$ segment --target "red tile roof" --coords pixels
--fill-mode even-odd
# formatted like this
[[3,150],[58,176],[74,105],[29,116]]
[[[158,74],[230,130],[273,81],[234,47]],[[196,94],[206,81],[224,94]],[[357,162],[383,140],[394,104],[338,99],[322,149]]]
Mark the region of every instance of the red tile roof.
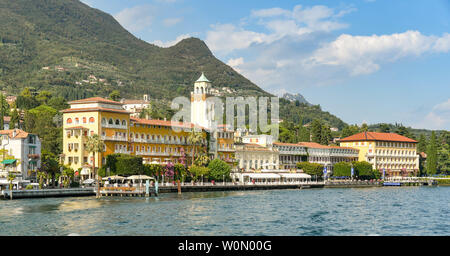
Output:
[[17,136],[13,137],[13,133],[14,129],[10,129],[12,130],[0,130],[0,135],[9,135],[10,138],[20,138],[18,139],[27,138],[29,134],[29,133],[26,132],[22,130],[18,129],[16,129],[16,135]]
[[[176,122],[160,120],[148,119],[132,118],[134,117],[130,118],[131,121],[136,123],[149,125],[153,125],[166,126],[170,127],[175,126],[183,128],[193,128],[194,126],[195,125],[189,122]],[[201,127],[199,127],[203,129],[205,128]]]
[[340,142],[361,141],[383,141],[402,142],[406,142],[417,143],[417,141],[395,133],[391,133],[369,132],[362,132],[339,140]]
[[67,109],[60,111],[63,113],[84,112],[92,112],[96,111],[107,112],[113,112],[120,113],[129,114],[131,113],[127,111],[122,109],[116,109],[97,107],[93,107],[91,108],[73,108]]
[[77,104],[94,103],[105,103],[119,105],[123,105],[123,103],[118,102],[111,100],[106,99],[99,97],[93,97],[89,98],[67,102],[70,104]]

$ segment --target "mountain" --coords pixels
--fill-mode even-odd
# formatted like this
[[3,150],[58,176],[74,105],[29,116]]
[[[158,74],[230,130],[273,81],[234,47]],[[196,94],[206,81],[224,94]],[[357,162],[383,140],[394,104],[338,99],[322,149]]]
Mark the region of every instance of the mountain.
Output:
[[[48,90],[69,100],[93,96],[107,96],[114,90],[119,90],[122,97],[139,98],[144,94],[149,94],[152,99],[167,101],[177,96],[188,96],[196,79],[204,72],[215,88],[229,87],[234,95],[272,96],[214,56],[204,42],[196,38],[188,38],[169,48],[162,48],[148,43],[135,37],[121,26],[111,15],[90,7],[77,0],[0,0],[0,73],[0,90],[16,95],[25,87],[33,87],[37,90]],[[302,112],[280,107],[280,118],[296,121]],[[331,126],[337,127],[344,122],[320,110],[319,112],[329,120]],[[282,111],[297,113],[294,117]],[[280,101],[286,107],[290,102]]]
[[303,103],[310,106],[313,105],[309,103],[304,97],[304,96],[299,93],[294,94],[288,93],[284,93],[282,97],[283,98],[292,102],[298,101],[299,103]]

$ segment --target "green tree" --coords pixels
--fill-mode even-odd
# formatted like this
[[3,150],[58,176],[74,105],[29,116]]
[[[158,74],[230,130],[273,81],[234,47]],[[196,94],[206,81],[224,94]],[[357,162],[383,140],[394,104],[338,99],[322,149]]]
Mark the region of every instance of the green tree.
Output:
[[120,101],[121,98],[120,91],[116,90],[114,90],[109,94],[109,98],[114,101]]
[[322,123],[318,120],[316,119],[311,123],[311,127],[312,141],[317,143],[321,143],[322,141]]
[[44,91],[40,91],[38,95],[34,98],[41,104],[48,104],[49,100],[53,97],[52,93],[50,91],[42,90]]
[[209,172],[209,177],[214,180],[221,181],[223,181],[224,178],[227,179],[230,177],[231,169],[231,167],[225,162],[219,159],[214,159],[208,164]]
[[337,162],[333,167],[333,176],[335,176],[339,177],[344,176],[350,177],[351,175],[351,163],[345,162]]
[[197,130],[196,128],[192,128],[188,136],[187,141],[192,147],[192,152],[191,150],[192,156],[192,161],[191,165],[194,165],[195,159],[195,155],[197,147],[203,143],[203,136],[202,132]]
[[312,176],[321,177],[323,176],[323,171],[324,167],[322,164],[305,162],[301,162],[297,163],[297,168],[303,170],[303,172]]
[[61,114],[57,110],[51,107],[45,105],[41,105],[41,106],[25,111],[24,121],[25,123],[25,131],[37,134],[40,139],[41,139],[42,149],[50,152],[58,156],[62,151],[62,127],[58,127],[58,124],[54,122],[54,118]]
[[374,175],[374,173],[372,169],[372,165],[369,163],[365,161],[353,161],[352,164],[354,168],[355,174],[360,179],[371,179],[375,178]]
[[388,124],[382,123],[381,125],[380,123],[379,131],[384,133],[388,133],[390,132],[390,128]]
[[199,166],[193,165],[189,167],[189,171],[192,175],[193,182],[194,181],[198,181],[200,177],[202,177],[207,178],[209,173],[209,169],[206,167]]
[[4,128],[4,119],[6,110],[4,106],[5,98],[3,94],[4,93],[0,93],[0,129],[3,130]]
[[431,136],[427,149],[426,171],[429,176],[436,174],[437,168],[437,146],[436,135],[434,131],[433,130]]
[[329,143],[332,139],[331,131],[329,127],[325,125],[323,127],[322,125],[321,133],[320,144],[324,145],[328,145]]
[[426,138],[424,134],[421,134],[419,139],[417,147],[417,151],[420,153],[421,152],[426,152],[427,150],[427,142]]
[[100,138],[98,134],[92,134],[94,135],[88,137],[86,141],[86,149],[88,152],[93,154],[93,164],[92,171],[94,175],[95,178],[96,176],[97,190],[97,197],[101,196],[100,195],[100,186],[99,177],[96,171],[95,162],[96,159],[95,154],[98,153],[100,154],[100,158],[101,158],[101,154],[104,150],[105,143],[104,145],[104,143]]
[[46,174],[51,176],[52,182],[52,187],[56,187],[56,174],[59,173],[59,165],[57,156],[51,152],[44,150],[43,150],[41,154],[41,166],[40,170],[41,172],[45,172]]
[[20,116],[18,112],[16,106],[15,108],[15,103],[13,103],[13,110],[11,114],[11,120],[10,118],[9,128],[12,129],[16,128],[21,128],[20,125]]
[[367,132],[369,129],[368,125],[365,123],[364,123],[361,125],[360,132]]
[[446,175],[450,174],[450,145],[446,143],[444,143],[439,149],[437,153],[437,168],[441,174],[446,174]]

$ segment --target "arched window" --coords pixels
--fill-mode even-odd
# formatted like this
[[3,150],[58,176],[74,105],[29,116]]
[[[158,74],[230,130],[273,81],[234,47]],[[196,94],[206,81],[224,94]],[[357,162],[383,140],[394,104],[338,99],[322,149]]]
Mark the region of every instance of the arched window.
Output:
[[67,119],[67,124],[71,124],[72,123],[72,119],[70,118]]
[[75,124],[79,124],[79,118],[75,118]]
[[116,118],[115,125],[120,125],[120,121],[121,120],[117,119]]
[[86,117],[83,117],[83,123],[86,123],[87,121]]
[[127,121],[126,120],[122,120],[122,126],[126,126],[127,125]]
[[90,117],[89,119],[89,123],[94,123],[95,120],[94,117]]
[[108,122],[108,124],[111,124],[111,126],[114,122],[112,118],[110,118]]
[[107,123],[106,118],[102,118],[102,119],[101,123],[104,124],[106,124]]

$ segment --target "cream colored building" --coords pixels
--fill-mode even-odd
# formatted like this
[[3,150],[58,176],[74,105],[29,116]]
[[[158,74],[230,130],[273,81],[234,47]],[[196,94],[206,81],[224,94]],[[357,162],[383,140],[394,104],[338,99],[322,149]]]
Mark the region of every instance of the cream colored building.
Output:
[[367,132],[363,132],[341,139],[340,143],[341,146],[350,147],[359,149],[359,161],[366,161],[372,164],[373,168],[382,171],[384,168],[387,176],[407,176],[411,174],[417,174],[419,167],[419,156],[417,152],[417,141],[398,134],[391,133]]

